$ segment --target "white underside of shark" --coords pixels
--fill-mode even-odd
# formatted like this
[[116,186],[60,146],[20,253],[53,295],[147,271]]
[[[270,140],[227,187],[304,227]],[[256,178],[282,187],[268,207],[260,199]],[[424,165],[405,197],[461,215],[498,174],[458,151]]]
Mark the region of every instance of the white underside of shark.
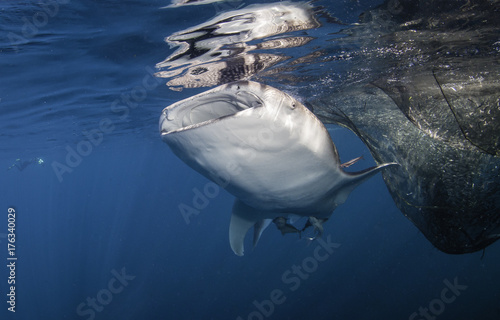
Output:
[[220,184],[237,198],[234,205],[230,224],[229,237],[232,250],[238,255],[243,255],[245,234],[254,226],[254,245],[258,240],[261,233],[273,219],[294,215],[312,217],[317,221],[326,221],[337,206],[345,202],[350,192],[358,185],[385,167],[395,163],[384,164],[356,173],[347,173],[342,169],[338,154],[327,130],[317,117],[298,101],[287,94],[270,86],[250,81],[241,81],[218,87],[176,103],[164,109],[160,119],[160,130],[162,138],[179,158],[206,177]]

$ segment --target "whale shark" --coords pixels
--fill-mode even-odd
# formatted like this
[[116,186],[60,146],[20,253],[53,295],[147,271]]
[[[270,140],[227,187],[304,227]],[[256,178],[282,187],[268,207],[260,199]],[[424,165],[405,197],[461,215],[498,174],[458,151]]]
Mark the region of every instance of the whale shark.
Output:
[[289,217],[309,217],[308,224],[322,233],[321,224],[331,216],[335,208],[344,203],[354,188],[384,168],[398,164],[385,163],[357,172],[347,172],[342,169],[359,160],[354,159],[342,165],[338,152],[327,130],[321,121],[300,102],[286,93],[268,85],[250,81],[239,81],[220,86],[170,105],[162,111],[159,124],[161,138],[181,160],[204,176],[225,188],[230,193],[236,197],[232,210],[229,229],[229,240],[231,248],[236,255],[242,256],[244,252],[244,239],[248,231],[254,226],[254,245],[256,245],[263,231],[273,220],[282,233],[292,233],[296,230],[286,222]]

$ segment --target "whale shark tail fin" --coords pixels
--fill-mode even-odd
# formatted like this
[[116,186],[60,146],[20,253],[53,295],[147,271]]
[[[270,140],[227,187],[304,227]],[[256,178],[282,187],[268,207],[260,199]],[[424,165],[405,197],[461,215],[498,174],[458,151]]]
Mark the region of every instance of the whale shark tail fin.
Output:
[[244,240],[246,235],[250,228],[254,227],[254,232],[253,245],[255,247],[262,233],[269,225],[273,220],[266,218],[266,213],[258,210],[247,205],[238,199],[236,199],[232,211],[229,230],[229,239],[231,248],[236,255],[243,256],[244,252]]
[[344,175],[344,179],[335,196],[335,201],[337,205],[343,204],[347,199],[350,193],[359,185],[370,178],[377,173],[383,169],[392,166],[399,166],[399,163],[386,163],[377,166],[368,168],[364,170],[357,172],[347,172],[343,171]]

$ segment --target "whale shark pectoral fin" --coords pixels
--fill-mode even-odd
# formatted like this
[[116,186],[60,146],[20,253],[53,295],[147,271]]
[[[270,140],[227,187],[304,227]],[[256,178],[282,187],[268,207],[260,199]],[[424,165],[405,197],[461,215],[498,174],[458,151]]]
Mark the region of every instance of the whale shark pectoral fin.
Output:
[[233,206],[229,230],[229,239],[231,248],[236,255],[243,256],[244,250],[244,240],[247,233],[251,227],[254,227],[254,235],[253,244],[256,245],[262,233],[272,220],[265,218],[266,214],[265,213],[247,205],[238,199],[236,199]]
[[272,221],[272,219],[263,219],[259,221],[254,225],[254,231],[253,246],[254,248],[257,244],[264,230],[269,226]]
[[357,172],[344,172],[344,180],[341,187],[340,187],[335,196],[335,201],[337,205],[343,204],[346,200],[349,194],[359,185],[383,169],[390,166],[399,166],[399,163],[386,163]]
[[232,213],[230,221],[229,232],[229,239],[231,248],[235,254],[239,256],[243,256],[244,252],[244,239],[248,231],[251,227],[255,225],[255,221],[249,218],[249,212],[250,207],[241,202],[240,200],[236,199],[233,205]]

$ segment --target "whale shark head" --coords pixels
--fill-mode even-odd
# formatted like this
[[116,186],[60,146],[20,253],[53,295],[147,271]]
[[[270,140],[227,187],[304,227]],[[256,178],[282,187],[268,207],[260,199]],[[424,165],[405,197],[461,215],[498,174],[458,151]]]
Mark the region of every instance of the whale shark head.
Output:
[[[284,92],[267,85],[249,81],[241,81],[221,86],[173,104],[164,109],[160,118],[160,130],[162,138],[179,158],[203,175],[222,186],[237,198],[233,207],[229,233],[231,249],[238,255],[242,255],[245,235],[254,226],[254,245],[271,220],[289,215],[311,217],[326,221],[337,206],[343,203],[354,188],[384,167],[393,164],[385,164],[356,173],[344,172],[336,149],[327,130],[317,117],[298,101]],[[283,233],[283,219],[276,219],[282,223],[278,227]]]

